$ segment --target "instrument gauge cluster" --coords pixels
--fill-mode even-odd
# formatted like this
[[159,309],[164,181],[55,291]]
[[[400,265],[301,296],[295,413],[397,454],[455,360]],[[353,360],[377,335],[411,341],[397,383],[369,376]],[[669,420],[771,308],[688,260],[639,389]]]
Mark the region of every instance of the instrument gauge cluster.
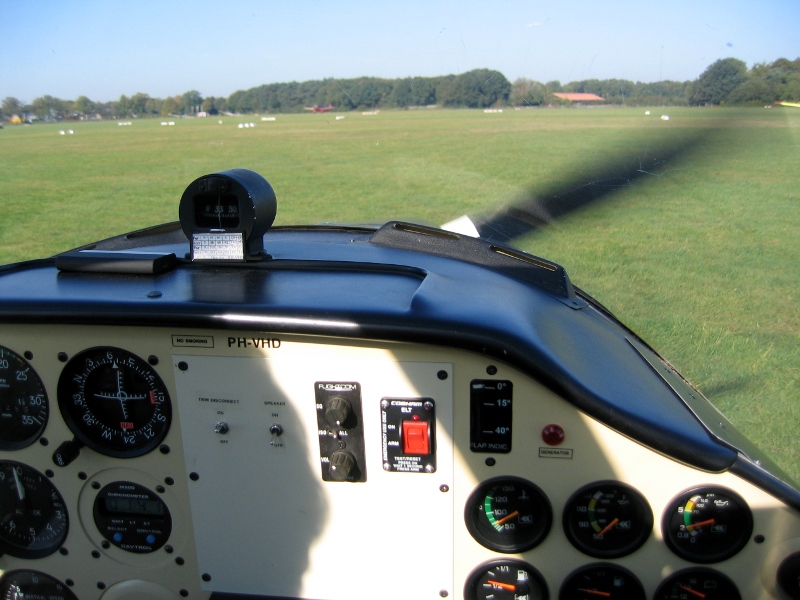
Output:
[[[479,600],[630,600],[750,598],[755,588],[736,566],[767,553],[758,539],[780,529],[758,523],[765,500],[731,474],[707,474],[659,456],[664,473],[645,473],[623,462],[634,453],[638,462],[651,451],[620,435],[605,452],[585,442],[594,435],[618,435],[557,405],[561,399],[508,368],[487,379],[484,359],[468,354],[398,354],[398,358],[359,347],[342,357],[343,344],[330,350],[271,334],[171,333],[152,343],[161,329],[126,340],[109,334],[54,344],[48,359],[41,343],[21,352],[13,339],[0,349],[0,596],[81,599],[272,597],[336,599],[352,588],[354,600],[368,599],[367,582],[339,579],[340,567],[324,559],[339,552],[374,568],[376,579],[402,578],[388,598],[420,597],[420,581],[436,581],[433,596]],[[800,552],[800,523],[795,544],[787,542],[762,571],[775,579],[772,589],[794,599]],[[325,478],[330,456],[356,452],[363,477]],[[395,567],[418,552],[426,555],[415,578]],[[414,392],[437,407],[429,422],[414,407]],[[324,582],[309,592],[283,574],[296,565],[294,576]],[[405,513],[414,505],[425,507],[424,527],[417,528]],[[389,418],[381,403],[399,398],[396,418]],[[68,462],[55,458],[70,444],[78,449]],[[556,440],[544,434],[555,422],[562,435]],[[411,469],[415,462],[436,465],[436,469]],[[387,456],[406,469],[387,468]],[[354,514],[363,526],[346,525]],[[255,573],[261,578],[256,586],[247,579]],[[283,587],[265,588],[277,579]]]

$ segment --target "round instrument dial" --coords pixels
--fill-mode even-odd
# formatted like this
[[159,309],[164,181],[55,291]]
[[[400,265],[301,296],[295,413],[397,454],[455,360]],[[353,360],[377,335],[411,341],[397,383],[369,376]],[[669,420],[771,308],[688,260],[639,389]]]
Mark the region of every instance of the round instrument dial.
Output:
[[612,481],[602,481],[587,485],[573,494],[566,504],[563,514],[563,528],[568,539],[577,549],[591,556],[601,558],[617,558],[631,553],[642,545],[651,534],[653,523],[653,514],[645,498],[637,491],[631,487],[621,483]]
[[41,435],[47,423],[49,412],[49,403],[43,383],[35,371],[25,359],[7,348],[0,346],[0,450],[16,450],[30,445]]
[[66,506],[62,497],[46,476],[29,466],[13,461],[0,461],[0,551],[21,558],[39,558],[54,553],[63,543],[68,533],[68,518]]
[[777,572],[777,579],[778,587],[785,593],[787,597],[794,600],[800,598],[800,552],[795,552],[784,559],[779,566]]
[[628,570],[613,564],[598,564],[581,567],[569,575],[560,588],[559,600],[596,600],[602,598],[613,600],[646,600],[646,596],[643,586],[636,576]]
[[543,577],[536,569],[529,564],[518,560],[496,560],[484,564],[475,569],[470,575],[465,585],[464,600],[548,600],[548,590]]
[[70,591],[68,587],[59,581],[41,572],[30,570],[18,570],[5,573],[0,580],[0,600],[16,600],[26,598],[33,598],[45,600],[77,600],[76,596]]
[[752,533],[753,525],[752,513],[743,498],[731,490],[719,487],[703,487],[688,490],[674,499],[666,509],[662,523],[663,537],[672,551],[679,556],[688,560],[699,563],[713,563],[727,559],[739,552],[747,543]]
[[123,458],[140,456],[155,448],[165,438],[171,422],[171,404],[165,385],[154,369],[144,360],[125,350],[109,347],[100,347],[84,351],[74,356],[65,367],[59,379],[58,390],[59,407],[66,422],[77,438],[87,446],[105,455]]
[[654,596],[654,600],[700,599],[707,600],[742,600],[740,592],[732,580],[723,574],[711,569],[703,568],[690,568],[673,574],[661,583]]
[[470,495],[465,508],[465,521],[468,529],[474,539],[487,548],[504,553],[513,553],[525,551],[539,544],[546,537],[552,522],[552,513],[549,501],[543,491],[532,483],[522,478],[508,476],[490,479],[484,482]]

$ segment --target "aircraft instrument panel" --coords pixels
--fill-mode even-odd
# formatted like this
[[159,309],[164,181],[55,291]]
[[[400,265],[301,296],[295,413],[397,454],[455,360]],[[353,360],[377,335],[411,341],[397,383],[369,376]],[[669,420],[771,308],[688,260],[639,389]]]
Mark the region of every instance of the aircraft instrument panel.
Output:
[[391,223],[379,228],[273,228],[245,247],[240,261],[193,259],[190,237],[178,224],[113,238],[53,259],[2,267],[0,282],[0,597],[95,600],[401,599],[532,600],[800,599],[800,491],[667,363],[585,294],[576,293],[561,267],[510,248],[415,225]]

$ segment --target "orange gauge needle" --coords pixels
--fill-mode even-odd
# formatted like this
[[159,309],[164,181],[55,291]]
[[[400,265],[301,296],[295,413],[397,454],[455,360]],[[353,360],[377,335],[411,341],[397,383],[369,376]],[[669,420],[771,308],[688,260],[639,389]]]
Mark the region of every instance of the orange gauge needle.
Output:
[[503,524],[507,521],[519,515],[519,511],[515,511],[500,519],[495,521],[496,526],[497,525],[501,525]]
[[618,518],[614,518],[600,533],[599,531],[599,536],[603,536],[612,529],[619,523],[619,519]]
[[712,518],[701,522],[686,526],[686,529],[690,531],[700,527],[713,524],[716,520]]
[[492,580],[488,580],[487,583],[505,590],[515,592],[516,590],[516,586],[512,584],[505,583]]
[[611,597],[611,593],[590,589],[579,589],[578,591],[583,593],[600,596],[605,597]]
[[683,585],[679,585],[680,588],[700,598],[704,598],[707,596],[706,595],[700,592]]

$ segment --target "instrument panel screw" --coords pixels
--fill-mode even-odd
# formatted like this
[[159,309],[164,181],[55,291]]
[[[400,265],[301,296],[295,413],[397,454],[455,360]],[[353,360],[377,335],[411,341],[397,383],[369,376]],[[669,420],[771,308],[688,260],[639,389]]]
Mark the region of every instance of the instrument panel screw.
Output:
[[438,379],[442,380],[446,380],[448,378],[448,374],[447,371],[443,370],[439,370],[437,374]]
[[449,596],[449,592],[448,591],[443,589],[444,590],[440,590],[439,594],[441,598],[446,598]]
[[446,484],[442,484],[439,488],[439,489],[442,493],[446,493],[449,492],[449,486]]
[[495,375],[497,372],[497,367],[493,365],[489,365],[488,367],[487,365],[486,371],[488,375]]

